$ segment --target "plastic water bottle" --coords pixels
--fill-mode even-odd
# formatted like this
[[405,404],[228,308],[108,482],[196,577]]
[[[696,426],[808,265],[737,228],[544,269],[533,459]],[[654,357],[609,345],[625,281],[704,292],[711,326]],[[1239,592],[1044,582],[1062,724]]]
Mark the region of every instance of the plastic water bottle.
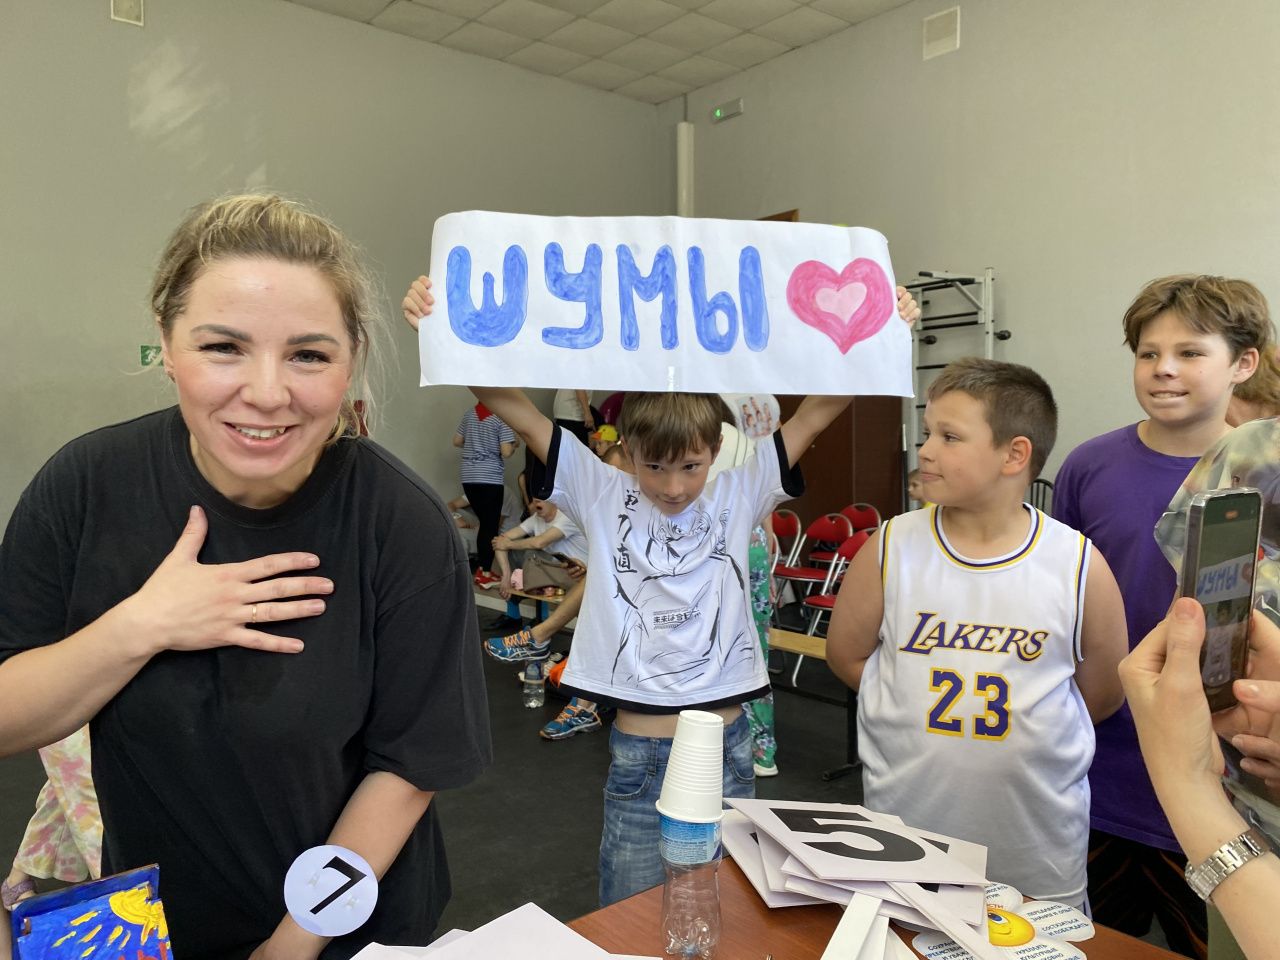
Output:
[[545,702],[545,684],[544,661],[536,660],[527,662],[523,672],[524,677],[523,686],[523,703],[526,708],[541,708]]
[[665,871],[662,920],[666,954],[691,960],[713,960],[720,938],[721,918],[717,871],[721,856],[719,823],[692,823],[676,820],[662,815],[660,849]]

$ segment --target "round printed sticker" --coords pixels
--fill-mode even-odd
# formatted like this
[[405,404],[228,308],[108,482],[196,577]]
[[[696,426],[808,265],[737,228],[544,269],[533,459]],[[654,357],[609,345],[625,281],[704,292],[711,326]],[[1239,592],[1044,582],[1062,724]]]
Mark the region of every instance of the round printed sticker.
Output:
[[305,930],[318,936],[337,937],[354,931],[366,922],[374,910],[378,893],[378,882],[373,870],[359,854],[337,845],[322,845],[307,850],[296,858],[287,873],[284,886],[285,903],[291,917]]

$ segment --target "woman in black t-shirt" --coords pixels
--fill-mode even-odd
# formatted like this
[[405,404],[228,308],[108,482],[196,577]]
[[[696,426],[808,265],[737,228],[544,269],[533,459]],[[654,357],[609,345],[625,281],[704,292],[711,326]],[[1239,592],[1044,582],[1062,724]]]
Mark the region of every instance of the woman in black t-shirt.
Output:
[[[166,245],[150,297],[178,407],[89,433],[60,450],[33,480],[14,510],[0,554],[0,756],[55,741],[88,722],[104,826],[103,874],[158,862],[173,950],[189,960],[344,959],[371,941],[425,945],[450,891],[431,800],[435,791],[471,781],[490,760],[489,733],[469,570],[446,506],[408,468],[364,436],[348,395],[363,384],[376,302],[351,246],[331,224],[278,197],[242,195],[193,210]],[[306,932],[285,913],[283,875],[302,851],[328,842],[360,853],[381,878],[377,908],[362,929],[330,941]]]

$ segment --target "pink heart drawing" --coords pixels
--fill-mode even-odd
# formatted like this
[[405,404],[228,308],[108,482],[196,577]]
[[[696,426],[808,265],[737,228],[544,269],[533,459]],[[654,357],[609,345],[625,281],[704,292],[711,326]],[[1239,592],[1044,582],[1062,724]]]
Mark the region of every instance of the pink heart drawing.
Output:
[[787,284],[786,297],[792,312],[803,322],[828,336],[845,355],[855,344],[871,337],[883,328],[893,314],[895,299],[885,272],[873,259],[859,258],[848,263],[839,274],[822,262],[807,261],[795,267]]

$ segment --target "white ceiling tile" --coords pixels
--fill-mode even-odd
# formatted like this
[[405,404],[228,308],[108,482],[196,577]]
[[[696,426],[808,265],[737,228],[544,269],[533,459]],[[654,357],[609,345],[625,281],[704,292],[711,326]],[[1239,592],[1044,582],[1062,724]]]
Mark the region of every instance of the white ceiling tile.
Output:
[[601,6],[609,0],[538,0],[543,4],[572,14],[576,16],[585,16]]
[[729,39],[739,32],[737,28],[695,13],[689,13],[647,35],[651,39],[690,52],[699,52]]
[[739,71],[736,66],[704,57],[695,56],[677,63],[659,72],[660,76],[686,84],[693,90],[719,81]]
[[506,62],[542,73],[557,76],[588,61],[588,57],[541,42],[536,42],[506,58]]
[[465,21],[457,17],[413,3],[408,0],[396,0],[370,22],[373,26],[426,41],[437,41],[460,28]]
[[684,12],[681,8],[662,0],[611,0],[590,14],[591,20],[609,25],[636,35],[644,35],[679,18]]
[[636,70],[643,74],[655,73],[687,57],[687,52],[641,37],[603,56],[604,60]]
[[615,92],[631,98],[656,104],[665,102],[688,92],[690,88],[686,85],[670,80],[655,76],[647,76],[617,88]]
[[318,10],[360,22],[368,22],[384,10],[389,5],[389,0],[294,0],[295,3]]
[[745,33],[704,52],[706,56],[732,64],[744,69],[773,58],[787,52],[789,48],[785,45],[754,34]]
[[416,3],[460,17],[466,20],[471,20],[476,18],[498,4],[502,0],[414,0]]
[[794,0],[713,0],[698,10],[701,14],[744,30],[750,30],[762,24],[775,19],[796,9],[800,5]]
[[592,60],[563,74],[562,78],[607,90],[611,90],[639,78],[638,74],[633,70],[600,60]]
[[753,32],[794,48],[803,46],[848,28],[849,24],[841,19],[810,8],[802,7],[756,28]]
[[592,57],[597,57],[612,50],[633,39],[632,35],[604,24],[586,20],[576,20],[544,38],[545,42]]
[[857,23],[875,16],[911,1],[912,0],[810,0],[810,6],[817,10],[840,18],[850,23]]
[[527,39],[472,21],[438,41],[444,46],[485,57],[502,60],[529,44]]
[[478,18],[480,22],[518,36],[534,40],[540,39],[572,21],[573,15],[530,0],[504,0],[497,6]]

